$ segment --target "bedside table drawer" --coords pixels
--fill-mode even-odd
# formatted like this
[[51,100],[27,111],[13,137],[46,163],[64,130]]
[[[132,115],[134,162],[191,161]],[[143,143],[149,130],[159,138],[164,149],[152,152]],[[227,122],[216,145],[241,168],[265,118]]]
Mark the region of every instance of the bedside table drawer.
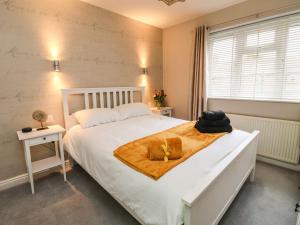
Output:
[[155,114],[161,115],[163,116],[167,116],[171,117],[172,115],[172,108],[170,107],[162,107],[160,108],[151,108],[152,113]]
[[164,114],[169,114],[170,112],[171,111],[167,109],[165,110],[161,110],[161,114],[166,115]]
[[53,135],[49,135],[35,138],[29,140],[29,143],[31,146],[36,145],[47,143],[54,141],[57,141],[59,139],[59,135],[57,134],[51,134]]

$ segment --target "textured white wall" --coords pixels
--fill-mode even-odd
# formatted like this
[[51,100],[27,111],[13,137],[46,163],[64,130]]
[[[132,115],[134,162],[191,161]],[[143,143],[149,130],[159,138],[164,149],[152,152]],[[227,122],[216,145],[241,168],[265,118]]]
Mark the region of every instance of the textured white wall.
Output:
[[[0,135],[0,181],[26,172],[22,146],[18,141],[15,131],[25,126],[39,126],[36,122],[31,119],[32,112],[36,109],[41,109],[53,115],[56,123],[63,124],[60,94],[60,88],[81,87],[132,86],[147,84],[146,93],[148,102],[150,102],[153,89],[162,87],[162,31],[157,28],[137,22],[105,10],[83,3],[78,0],[0,0]],[[51,60],[52,56],[51,49],[56,49],[58,56],[61,61],[61,73],[54,73]],[[149,76],[144,77],[140,75],[142,66],[149,66]],[[38,158],[36,151],[33,158]]]

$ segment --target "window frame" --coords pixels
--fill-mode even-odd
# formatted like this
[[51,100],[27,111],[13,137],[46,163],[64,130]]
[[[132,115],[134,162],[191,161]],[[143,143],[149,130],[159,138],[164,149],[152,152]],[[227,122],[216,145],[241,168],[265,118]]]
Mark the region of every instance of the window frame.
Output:
[[[285,86],[287,82],[288,72],[286,71],[287,63],[286,64],[287,56],[288,44],[287,40],[289,37],[289,30],[293,25],[297,26],[297,22],[293,21],[290,21],[286,23],[286,25],[279,28],[277,26],[274,30],[274,42],[266,45],[262,47],[257,47],[260,45],[247,46],[247,35],[243,35],[243,39],[237,40],[243,43],[236,44],[236,37],[237,37],[234,33],[234,28],[232,27],[228,29],[228,30],[233,30],[232,34],[221,38],[226,39],[232,36],[234,44],[232,52],[237,51],[232,58],[231,63],[231,73],[230,80],[237,73],[236,77],[241,80],[243,73],[243,63],[237,63],[237,61],[234,57],[242,60],[242,56],[253,53],[256,57],[255,60],[258,61],[258,49],[260,53],[267,52],[271,52],[272,48],[276,54],[276,58],[275,63],[282,63],[280,68],[275,67],[276,71],[274,72],[281,75],[279,79],[283,80],[280,84],[280,98],[263,98],[265,97],[257,98],[255,97],[256,93],[255,88],[258,86],[254,82],[254,93],[251,97],[233,96],[231,91],[236,90],[232,86],[232,81],[230,81],[230,93],[228,97],[224,96],[210,96],[208,89],[210,79],[209,76],[206,80],[207,99],[220,100],[227,100],[248,101],[263,102],[286,103],[293,103],[297,104],[300,103],[300,99],[288,99],[284,97]],[[296,14],[300,15],[300,12],[296,12],[291,14],[269,18],[249,23],[235,27],[237,28],[245,26],[255,26],[260,23],[270,20],[277,19],[282,17],[291,16]],[[209,52],[213,53],[213,51],[209,48],[213,46],[208,46],[207,50],[208,60],[211,61],[213,56],[214,55]],[[255,34],[259,35],[261,28],[257,29],[252,29],[254,30],[249,29],[249,33],[253,32]],[[207,65],[207,70],[210,75],[212,67],[211,69],[210,62]],[[227,31],[227,29],[223,29],[219,32]],[[283,36],[286,38],[277,38]],[[254,77],[257,77],[257,71]],[[257,61],[256,63],[256,71],[257,69]],[[263,26],[262,30],[266,29]],[[239,90],[242,89],[240,85]]]

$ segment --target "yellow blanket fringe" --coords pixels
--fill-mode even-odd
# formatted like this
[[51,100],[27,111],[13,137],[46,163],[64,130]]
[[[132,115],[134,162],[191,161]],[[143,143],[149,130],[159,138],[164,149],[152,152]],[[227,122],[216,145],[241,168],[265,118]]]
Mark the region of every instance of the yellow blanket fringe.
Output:
[[[156,180],[163,176],[167,172],[179,164],[183,162],[196,153],[209,145],[216,140],[224,135],[226,133],[218,133],[212,134],[199,132],[198,130],[194,128],[195,122],[188,122],[183,124],[167,130],[142,138],[128,143],[120,147],[114,151],[114,156],[130,167]],[[174,160],[169,160],[168,162],[160,161],[151,161],[147,156],[148,152],[147,151],[148,144],[154,139],[174,138],[175,137],[179,137],[182,141],[182,147],[183,155],[180,159]]]

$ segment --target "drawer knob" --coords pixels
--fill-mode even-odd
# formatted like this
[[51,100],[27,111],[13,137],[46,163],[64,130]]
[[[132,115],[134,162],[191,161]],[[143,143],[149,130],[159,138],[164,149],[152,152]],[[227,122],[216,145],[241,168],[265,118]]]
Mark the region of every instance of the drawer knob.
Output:
[[46,140],[46,137],[43,137],[43,140]]

